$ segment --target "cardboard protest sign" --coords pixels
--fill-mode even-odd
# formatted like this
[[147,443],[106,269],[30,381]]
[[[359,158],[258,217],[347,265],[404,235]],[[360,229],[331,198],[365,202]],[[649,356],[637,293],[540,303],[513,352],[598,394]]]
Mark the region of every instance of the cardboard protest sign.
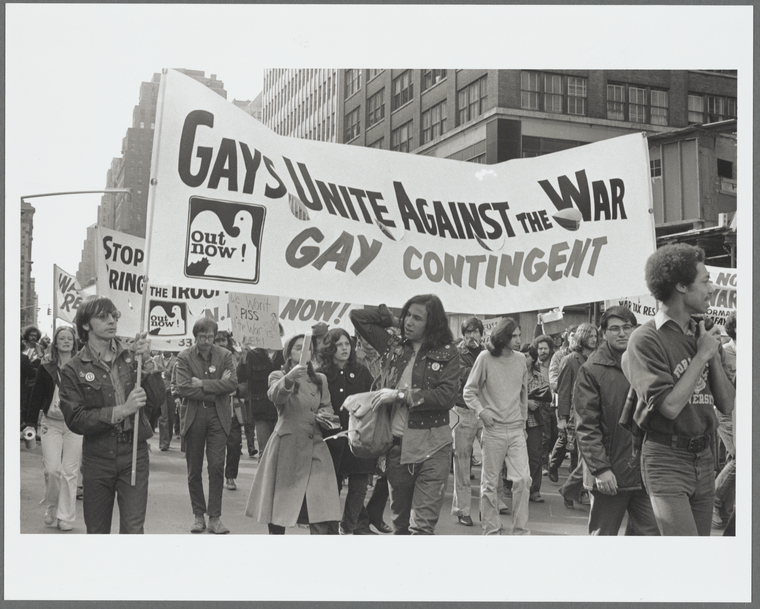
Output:
[[233,292],[229,292],[230,328],[234,338],[240,345],[251,348],[282,349],[282,345],[279,333],[278,317],[279,307],[279,298],[275,296],[266,296]]
[[152,282],[212,290],[285,295],[297,290],[317,300],[400,306],[413,294],[437,293],[449,312],[478,310],[485,314],[550,308],[645,291],[641,269],[655,247],[647,142],[639,133],[531,159],[519,159],[489,166],[280,136],[192,79],[169,69],[162,76],[152,163],[148,221],[151,249],[147,270]]
[[[710,305],[707,316],[711,318],[716,325],[720,326],[723,333],[726,320],[731,311],[736,309],[736,297],[738,281],[737,269],[717,267],[705,265],[714,286],[714,291],[711,296]],[[654,318],[659,308],[658,303],[649,293],[637,296],[610,300],[605,300],[605,309],[614,306],[626,306],[632,310],[636,316],[638,323],[642,324],[649,320]]]
[[80,288],[75,276],[64,271],[56,265],[54,265],[54,307],[53,316],[70,323],[74,323],[74,318],[80,304],[86,296]]

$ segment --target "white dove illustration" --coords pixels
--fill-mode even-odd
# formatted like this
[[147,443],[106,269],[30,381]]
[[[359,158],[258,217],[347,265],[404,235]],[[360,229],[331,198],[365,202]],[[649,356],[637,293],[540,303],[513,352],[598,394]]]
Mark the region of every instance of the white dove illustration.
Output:
[[195,217],[190,228],[191,246],[187,261],[188,265],[206,259],[209,265],[203,274],[207,276],[218,276],[252,280],[256,278],[257,247],[253,242],[251,237],[253,218],[250,212],[241,210],[236,214],[233,225],[238,231],[237,236],[233,237],[224,228],[219,218],[213,211],[204,210]]
[[[150,310],[151,335],[185,335],[185,321],[182,317],[182,312],[180,306],[175,304],[172,308],[171,313],[167,316],[163,307],[157,305]],[[159,325],[153,326],[155,319],[164,319],[163,325]]]

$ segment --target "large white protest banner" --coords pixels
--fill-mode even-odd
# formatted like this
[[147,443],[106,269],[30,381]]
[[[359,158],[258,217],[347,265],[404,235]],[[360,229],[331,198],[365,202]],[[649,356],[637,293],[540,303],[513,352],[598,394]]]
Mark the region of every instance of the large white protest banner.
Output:
[[56,265],[54,265],[54,292],[53,296],[54,306],[53,316],[57,318],[73,324],[75,316],[79,306],[86,295],[81,290],[75,276],[66,272]]
[[[727,318],[731,311],[736,309],[736,303],[738,280],[737,269],[717,267],[706,265],[709,274],[714,287],[710,300],[710,306],[707,314],[715,324],[721,326],[722,332]],[[650,293],[625,298],[605,300],[605,308],[619,305],[626,306],[632,310],[636,316],[639,324],[654,318],[658,310],[658,303]]]
[[192,79],[171,69],[162,74],[153,154],[148,217],[149,245],[148,274],[152,283],[185,285],[202,289],[284,295],[295,291],[323,301],[400,306],[413,294],[438,293],[448,311],[512,312],[601,300],[645,291],[641,270],[648,255],[655,249],[647,144],[642,134],[630,135],[532,159],[520,159],[489,166],[359,147],[282,137]]

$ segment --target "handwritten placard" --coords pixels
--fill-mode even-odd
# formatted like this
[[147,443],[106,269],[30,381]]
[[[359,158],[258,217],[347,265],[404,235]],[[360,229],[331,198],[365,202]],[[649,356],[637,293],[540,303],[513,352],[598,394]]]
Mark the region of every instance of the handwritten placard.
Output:
[[275,296],[258,295],[245,293],[229,292],[229,318],[234,339],[239,343],[249,348],[282,349],[278,323],[279,307],[279,298]]

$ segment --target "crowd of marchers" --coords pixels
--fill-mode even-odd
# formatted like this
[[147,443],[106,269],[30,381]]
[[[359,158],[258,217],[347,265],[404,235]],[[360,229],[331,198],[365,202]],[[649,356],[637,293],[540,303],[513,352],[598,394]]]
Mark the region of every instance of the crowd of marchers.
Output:
[[[45,476],[44,524],[68,532],[75,527],[77,499],[82,499],[86,533],[110,533],[114,502],[119,501],[119,533],[144,533],[151,457],[147,440],[157,431],[159,451],[168,451],[176,433],[186,458],[191,532],[230,533],[222,521],[223,489],[235,490],[244,436],[249,456],[259,459],[244,512],[280,535],[290,527],[307,525],[312,534],[433,534],[442,511],[448,479],[453,468],[454,486],[451,513],[463,527],[475,527],[472,488],[475,441],[481,445],[478,520],[482,534],[530,534],[530,503],[541,503],[542,478],[558,483],[560,466],[569,457],[569,474],[558,489],[568,510],[578,503],[589,505],[588,532],[592,535],[617,535],[625,521],[625,535],[710,535],[713,527],[735,535],[735,441],[736,313],[729,315],[724,338],[706,317],[713,289],[700,247],[673,244],[656,250],[644,268],[648,289],[660,304],[655,318],[639,325],[633,311],[619,305],[605,309],[597,327],[587,322],[556,336],[540,335],[525,343],[517,321],[506,316],[487,337],[481,320],[473,316],[461,325],[462,338],[455,342],[442,301],[432,294],[410,297],[397,317],[384,304],[350,312],[355,334],[319,323],[310,334],[282,335],[282,350],[243,348],[211,318],[201,318],[193,326],[194,345],[178,353],[153,353],[145,334],[129,342],[118,339],[119,311],[107,297],[93,296],[81,303],[72,326],[59,326],[46,346],[35,326],[24,329],[21,342],[21,429],[41,442]],[[342,407],[348,397],[367,393],[373,410],[382,408],[391,424],[391,447],[376,460],[355,455],[348,431],[350,414]],[[390,524],[383,519],[389,501]]]

